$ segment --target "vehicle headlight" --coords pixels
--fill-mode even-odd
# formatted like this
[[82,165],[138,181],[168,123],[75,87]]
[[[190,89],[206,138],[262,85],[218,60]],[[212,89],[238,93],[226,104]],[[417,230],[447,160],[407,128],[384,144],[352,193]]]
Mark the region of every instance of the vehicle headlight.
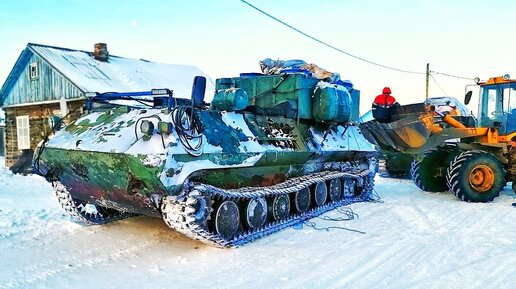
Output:
[[152,134],[154,130],[154,125],[151,121],[145,120],[143,120],[140,125],[140,129],[142,133],[149,136],[152,135]]
[[172,131],[172,123],[168,122],[165,122],[162,121],[158,122],[158,129],[160,133],[165,134],[170,134]]

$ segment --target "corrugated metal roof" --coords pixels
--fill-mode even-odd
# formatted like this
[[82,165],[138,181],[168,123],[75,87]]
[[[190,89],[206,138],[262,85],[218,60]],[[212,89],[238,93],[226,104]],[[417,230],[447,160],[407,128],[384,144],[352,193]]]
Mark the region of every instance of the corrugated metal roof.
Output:
[[[37,54],[84,92],[119,92],[146,91],[155,88],[169,88],[173,90],[176,97],[185,98],[190,98],[192,85],[194,76],[200,75],[208,77],[206,93],[207,98],[212,95],[214,88],[214,82],[196,66],[166,64],[143,60],[126,58],[110,55],[108,62],[101,62],[94,59],[90,52],[29,43],[26,47]],[[11,72],[5,83],[12,83],[19,75]],[[1,97],[3,97],[9,93],[8,88],[4,86]],[[12,71],[17,69],[18,64],[24,64],[19,60]]]

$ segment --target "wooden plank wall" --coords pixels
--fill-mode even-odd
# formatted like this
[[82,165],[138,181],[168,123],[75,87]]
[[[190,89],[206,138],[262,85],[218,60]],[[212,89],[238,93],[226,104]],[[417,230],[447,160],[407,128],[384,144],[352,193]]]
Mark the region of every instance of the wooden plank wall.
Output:
[[[20,104],[59,100],[63,97],[67,99],[74,99],[83,96],[83,93],[77,87],[40,57],[33,53],[28,63],[5,99],[4,105],[8,106]],[[38,77],[35,79],[30,79],[30,63],[36,63],[38,68]]]
[[[5,133],[6,150],[5,153],[5,163],[6,167],[10,167],[17,159],[21,155],[21,151],[18,148],[17,138],[16,117],[18,116],[29,115],[30,137],[31,149],[35,149],[37,145],[46,135],[51,133],[51,129],[48,123],[48,117],[54,115],[60,116],[60,103],[53,103],[51,104],[46,104],[27,106],[8,108],[10,107],[4,108],[6,120]],[[64,121],[66,124],[78,118],[83,113],[82,108],[85,103],[84,99],[77,101],[72,101],[67,103],[70,114]]]

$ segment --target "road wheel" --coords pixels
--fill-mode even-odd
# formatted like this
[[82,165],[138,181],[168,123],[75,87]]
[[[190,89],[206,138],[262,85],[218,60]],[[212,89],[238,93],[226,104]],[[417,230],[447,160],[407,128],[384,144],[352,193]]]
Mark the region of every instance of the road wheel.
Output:
[[448,186],[451,192],[463,201],[472,202],[490,202],[499,195],[505,184],[505,175],[502,163],[493,155],[482,151],[466,151],[455,157],[448,167],[446,177]]
[[215,218],[215,229],[217,234],[228,240],[234,237],[238,230],[240,225],[239,209],[237,205],[233,200],[227,200],[222,202],[216,211]]
[[411,168],[411,175],[412,179],[416,185],[418,187],[422,190],[432,192],[438,192],[447,191],[446,174],[445,174],[448,163],[447,160],[450,155],[450,151],[446,150],[437,149],[427,152],[421,160],[413,160]]

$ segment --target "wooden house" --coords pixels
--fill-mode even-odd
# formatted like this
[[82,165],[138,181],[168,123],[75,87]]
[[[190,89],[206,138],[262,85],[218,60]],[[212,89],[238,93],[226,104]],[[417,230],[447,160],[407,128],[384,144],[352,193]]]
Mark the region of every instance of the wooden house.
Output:
[[[109,55],[106,44],[96,43],[92,52],[29,43],[21,53],[0,91],[0,106],[5,110],[5,165],[9,167],[14,163],[24,150],[34,150],[38,143],[47,135],[51,134],[49,119],[53,116],[65,117],[65,122],[71,121],[83,113],[83,107],[86,101],[85,94],[89,92],[125,92],[146,91],[156,88],[169,88],[173,90],[175,97],[190,98],[193,76],[206,75],[194,66],[163,64],[140,59],[133,59]],[[212,81],[208,81],[207,90],[214,89]]]
[[6,156],[5,155],[5,135],[4,133],[5,129],[5,125],[2,118],[1,120],[0,118],[0,157]]

